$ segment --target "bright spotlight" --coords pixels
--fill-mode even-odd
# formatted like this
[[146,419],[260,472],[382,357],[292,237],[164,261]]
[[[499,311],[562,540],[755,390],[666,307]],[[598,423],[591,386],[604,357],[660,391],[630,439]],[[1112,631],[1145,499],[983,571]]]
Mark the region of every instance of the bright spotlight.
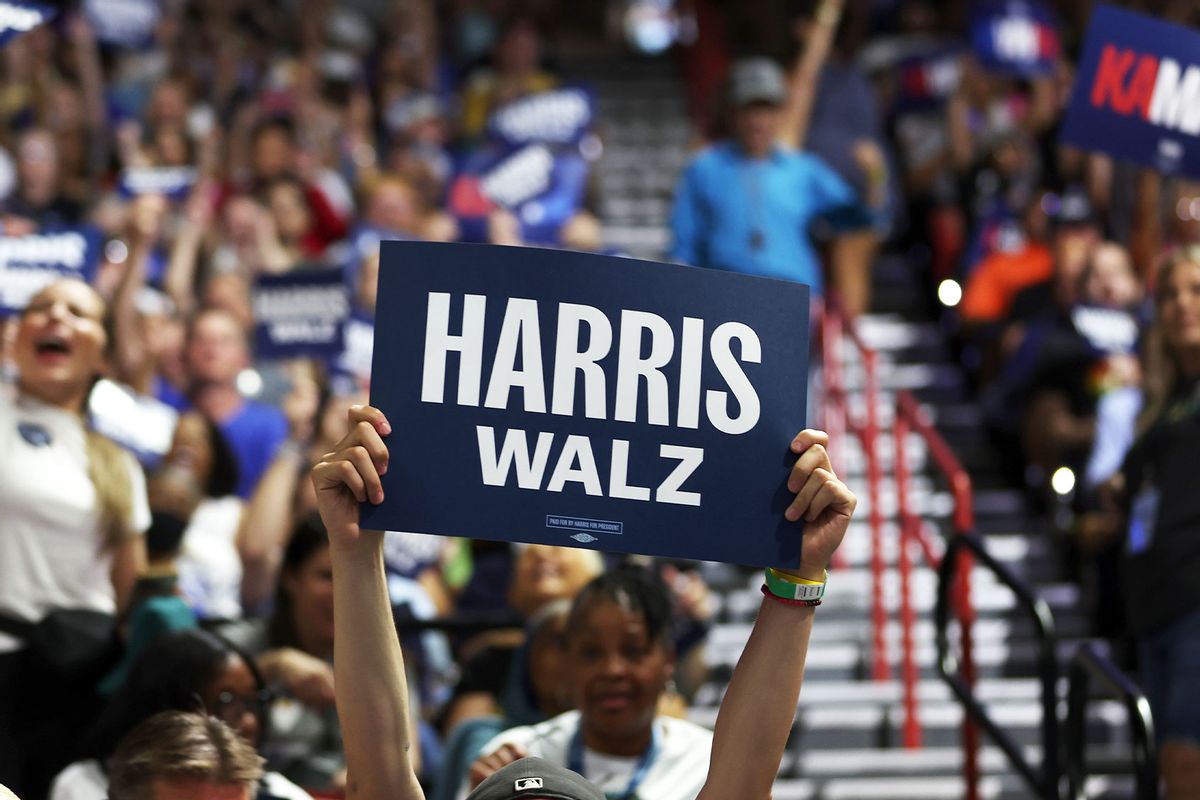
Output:
[[241,371],[236,378],[236,385],[239,393],[245,397],[256,397],[263,391],[263,380],[260,374],[254,369],[249,368]]
[[1051,478],[1051,487],[1056,494],[1063,496],[1070,494],[1075,487],[1076,479],[1074,472],[1069,468],[1064,466],[1057,469],[1053,474]]
[[958,282],[952,279],[945,279],[939,285],[937,291],[939,301],[945,306],[951,308],[956,307],[962,300],[963,292],[961,287]]

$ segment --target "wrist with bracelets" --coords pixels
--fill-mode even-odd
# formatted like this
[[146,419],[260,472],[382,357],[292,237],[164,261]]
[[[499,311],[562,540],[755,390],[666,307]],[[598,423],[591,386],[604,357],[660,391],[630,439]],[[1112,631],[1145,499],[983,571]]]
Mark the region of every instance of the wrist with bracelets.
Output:
[[826,569],[824,576],[826,580],[816,581],[788,574],[772,568],[767,568],[764,575],[765,581],[762,587],[762,593],[769,598],[787,605],[806,606],[816,606],[822,604],[828,573]]

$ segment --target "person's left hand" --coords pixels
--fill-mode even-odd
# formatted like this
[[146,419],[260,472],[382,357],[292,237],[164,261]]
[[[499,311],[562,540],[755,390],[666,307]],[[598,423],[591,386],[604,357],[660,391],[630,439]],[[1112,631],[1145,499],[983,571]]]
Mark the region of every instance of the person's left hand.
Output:
[[805,519],[800,564],[777,567],[781,570],[809,580],[823,580],[825,571],[835,551],[844,537],[857,503],[855,495],[833,472],[827,449],[829,438],[826,432],[814,430],[803,430],[793,440],[789,448],[799,456],[788,478],[787,489],[797,495],[785,511],[785,519],[793,522]]
[[382,412],[370,406],[352,406],[348,412],[350,432],[334,446],[334,450],[324,455],[311,472],[319,513],[328,533],[331,548],[347,550],[357,548],[362,537],[359,504],[369,502],[377,505],[385,499],[379,476],[387,472],[388,450],[382,439],[393,431]]

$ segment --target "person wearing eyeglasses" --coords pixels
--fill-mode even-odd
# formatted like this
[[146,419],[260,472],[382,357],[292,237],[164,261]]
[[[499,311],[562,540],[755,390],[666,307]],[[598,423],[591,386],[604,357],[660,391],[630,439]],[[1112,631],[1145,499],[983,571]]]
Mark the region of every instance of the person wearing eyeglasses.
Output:
[[[318,507],[329,534],[334,580],[335,640],[335,689],[347,760],[349,794],[357,800],[425,800],[413,767],[405,668],[392,621],[382,557],[382,533],[360,529],[360,503],[378,504],[385,498],[379,475],[387,471],[391,425],[378,409],[358,405],[349,409],[350,433],[312,469]],[[827,565],[847,530],[857,498],[833,473],[826,450],[828,435],[807,429],[795,437],[789,446],[796,459],[786,484],[796,497],[783,514],[790,523],[804,519],[801,563],[769,571],[762,589],[765,596],[750,637],[727,690],[716,722],[707,774],[696,800],[768,800],[795,716],[815,610],[823,594]],[[467,800],[604,800],[598,787],[561,763],[541,758],[520,758],[496,770],[469,794]],[[636,779],[640,764],[653,758],[652,744],[631,766]],[[583,748],[602,749],[583,731]]]
[[[256,749],[261,748],[265,733],[264,722],[271,697],[253,660],[223,639],[199,628],[166,633],[145,649],[132,666],[125,684],[117,691],[93,727],[85,735],[78,760],[62,771],[53,783],[49,800],[105,800],[109,787],[111,763],[117,744],[143,721],[160,712],[170,710],[201,712],[221,720]],[[311,800],[309,794],[276,772],[266,771],[258,785],[256,800]]]

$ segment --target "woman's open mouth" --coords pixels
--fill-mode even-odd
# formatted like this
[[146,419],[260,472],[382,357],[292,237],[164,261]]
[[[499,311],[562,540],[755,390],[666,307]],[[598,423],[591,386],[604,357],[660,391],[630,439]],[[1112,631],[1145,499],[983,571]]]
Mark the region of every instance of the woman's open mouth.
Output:
[[71,348],[65,339],[59,336],[49,335],[39,339],[33,344],[38,363],[47,364],[57,364],[66,360],[71,355]]

